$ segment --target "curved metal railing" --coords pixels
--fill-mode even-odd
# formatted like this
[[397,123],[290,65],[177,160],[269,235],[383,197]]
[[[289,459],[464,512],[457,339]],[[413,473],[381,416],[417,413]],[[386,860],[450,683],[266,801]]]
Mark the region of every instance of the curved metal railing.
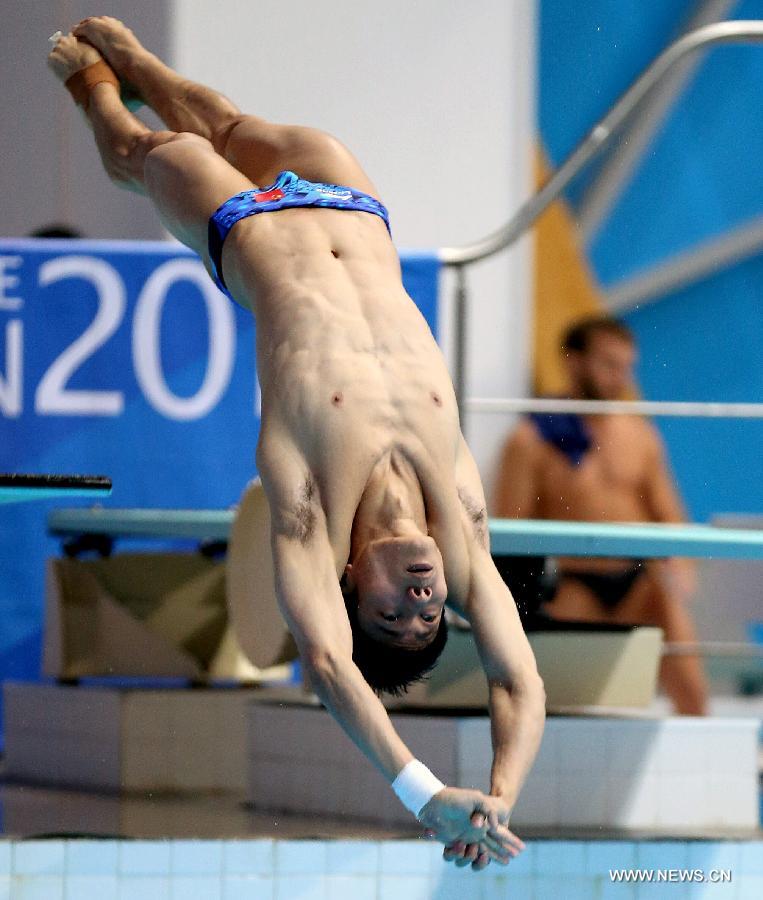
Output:
[[739,20],[714,23],[688,33],[664,50],[620,98],[612,108],[588,133],[562,164],[556,169],[539,191],[524,204],[504,226],[480,240],[464,246],[439,248],[438,255],[442,264],[457,268],[454,378],[454,384],[460,411],[464,409],[465,343],[467,290],[464,267],[494,255],[513,244],[560,195],[573,178],[610,143],[613,137],[643,98],[675,65],[689,54],[718,44],[763,42],[763,20]]
[[539,413],[562,413],[584,415],[611,415],[622,414],[654,417],[659,416],[675,417],[763,419],[763,403],[744,403],[675,401],[618,401],[545,398],[471,398],[465,401],[465,409],[472,412],[495,413],[509,412],[514,413],[534,412]]

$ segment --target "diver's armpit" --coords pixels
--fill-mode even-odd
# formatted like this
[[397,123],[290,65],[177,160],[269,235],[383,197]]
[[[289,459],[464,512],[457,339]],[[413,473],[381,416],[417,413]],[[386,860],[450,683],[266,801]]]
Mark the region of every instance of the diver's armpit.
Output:
[[472,526],[474,536],[480,545],[487,549],[489,545],[488,534],[488,519],[486,507],[478,501],[463,488],[458,488],[458,494],[459,498]]

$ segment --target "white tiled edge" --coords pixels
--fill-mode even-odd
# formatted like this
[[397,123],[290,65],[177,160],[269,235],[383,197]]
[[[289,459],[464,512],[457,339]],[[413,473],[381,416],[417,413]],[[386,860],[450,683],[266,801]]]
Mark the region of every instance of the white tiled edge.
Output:
[[[465,873],[442,863],[440,845],[421,840],[391,841],[342,840],[334,841],[246,839],[221,841],[199,840],[135,841],[61,840],[0,841],[0,878],[17,882],[66,884],[91,885],[113,879],[137,887],[148,880],[188,885],[193,878],[223,887],[233,881],[243,889],[252,878],[264,885],[288,878],[313,879],[335,878],[355,884],[362,895],[369,883],[391,878],[429,879],[432,886]],[[735,841],[685,841],[677,840],[631,841],[527,840],[527,850],[507,869],[493,865],[479,877],[487,880],[509,874],[535,880],[552,874],[592,880],[607,878],[609,868],[652,867],[731,868],[736,882],[748,877],[763,877],[763,840]]]

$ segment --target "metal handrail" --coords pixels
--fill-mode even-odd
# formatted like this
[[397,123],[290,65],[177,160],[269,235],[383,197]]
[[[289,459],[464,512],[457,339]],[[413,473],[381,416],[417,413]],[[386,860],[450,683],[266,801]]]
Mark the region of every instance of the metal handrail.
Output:
[[442,264],[457,266],[482,260],[508,247],[524,233],[547,207],[558,198],[569,183],[610,141],[615,133],[642,99],[681,58],[698,49],[721,43],[763,42],[763,20],[743,20],[716,23],[694,30],[668,46],[621,97],[607,115],[595,125],[538,192],[519,209],[506,225],[479,241],[464,246],[439,248],[438,255]]
[[504,226],[481,240],[468,245],[439,248],[438,255],[442,265],[456,267],[458,282],[455,304],[456,308],[454,386],[459,409],[463,411],[465,391],[466,304],[468,297],[463,267],[491,256],[505,249],[515,242],[562,193],[571,180],[606,146],[646,94],[681,60],[690,53],[717,44],[763,42],[763,20],[734,20],[711,24],[688,33],[664,50],[621,97],[612,108],[589,132],[561,165],[552,174],[540,190],[524,204]]
[[659,416],[674,417],[763,419],[763,403],[745,402],[733,403],[719,402],[665,401],[612,401],[530,397],[526,398],[470,398],[464,403],[467,411],[485,413],[561,413],[581,415],[611,415],[622,414],[654,417]]

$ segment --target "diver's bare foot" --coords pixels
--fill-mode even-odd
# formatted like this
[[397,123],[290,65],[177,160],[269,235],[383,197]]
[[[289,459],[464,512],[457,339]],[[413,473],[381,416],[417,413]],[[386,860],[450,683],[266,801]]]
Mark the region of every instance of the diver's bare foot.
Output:
[[122,101],[131,109],[135,108],[130,101],[136,96],[159,115],[171,131],[195,133],[210,139],[219,131],[229,126],[239,110],[219,94],[184,78],[143,47],[130,29],[117,19],[106,16],[86,18],[73,29],[73,34],[94,45],[112,68],[120,82]]
[[130,29],[117,19],[109,16],[96,16],[86,18],[73,28],[72,32],[76,37],[93,45],[111,66],[120,80],[130,83],[134,80],[136,73],[135,68],[139,66],[143,58],[150,55]]
[[48,64],[54,73],[62,82],[66,82],[75,73],[101,60],[102,56],[96,48],[77,39],[73,34],[69,33],[58,38],[47,59]]

